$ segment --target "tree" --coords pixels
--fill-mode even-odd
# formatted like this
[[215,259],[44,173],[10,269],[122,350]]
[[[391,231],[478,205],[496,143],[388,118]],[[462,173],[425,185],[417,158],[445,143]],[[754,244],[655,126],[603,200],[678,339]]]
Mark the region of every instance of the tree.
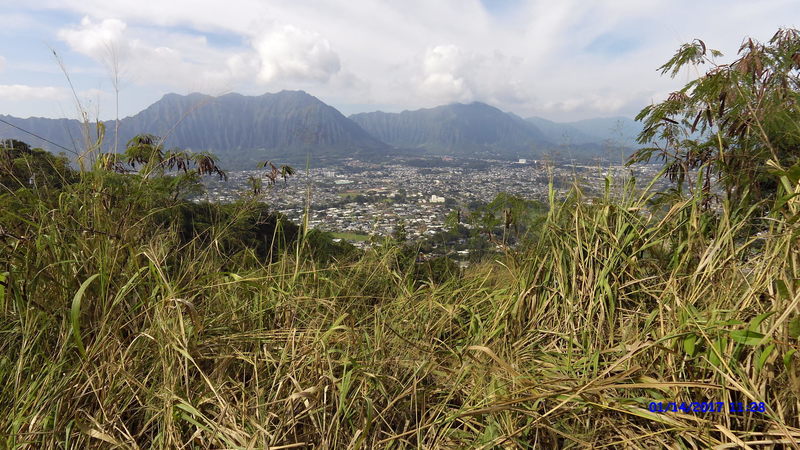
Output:
[[698,186],[709,199],[714,181],[718,182],[728,198],[750,203],[774,197],[777,187],[776,171],[783,173],[800,170],[798,164],[800,153],[800,31],[793,29],[781,29],[765,44],[746,38],[738,51],[738,59],[728,64],[717,63],[715,59],[723,55],[718,51],[709,49],[703,41],[697,40],[682,46],[672,58],[658,69],[674,78],[685,66],[709,65],[709,70],[702,76],[692,81],[660,103],[645,107],[636,118],[644,123],[644,129],[639,138],[639,144],[648,145],[631,156],[630,163],[647,161],[659,156],[666,164],[666,175],[681,191],[685,185],[691,190]]
[[227,175],[217,164],[218,158],[209,152],[194,153],[175,148],[164,153],[163,148],[163,138],[149,134],[140,134],[128,141],[124,154],[120,156],[112,153],[101,154],[98,159],[100,168],[120,172],[128,171],[121,165],[123,161],[146,178],[154,175],[162,176],[169,171],[183,172],[184,175],[203,175],[216,174],[222,179],[227,179]]
[[294,168],[287,165],[283,165],[279,168],[270,161],[259,162],[258,167],[261,168],[265,168],[269,167],[270,170],[265,173],[265,176],[268,180],[268,185],[274,185],[277,181],[278,176],[282,177],[285,183],[287,182],[287,178],[295,174],[296,172]]
[[174,148],[164,152],[163,147],[163,138],[150,134],[139,134],[127,142],[125,152],[121,154],[113,153],[99,153],[95,165],[96,169],[123,174],[135,171],[142,179],[147,180],[151,187],[157,190],[167,191],[174,201],[201,193],[203,189],[199,178],[205,175],[217,175],[221,179],[227,180],[227,174],[220,168],[214,155],[208,152],[195,153]]
[[15,190],[21,188],[41,188],[48,187],[59,188],[77,180],[77,175],[69,166],[69,162],[66,157],[54,155],[40,148],[32,148],[23,141],[13,140],[0,140],[0,184],[3,188],[0,193],[6,190]]
[[295,174],[295,170],[293,167],[286,165],[282,165],[280,168],[280,173],[283,179],[285,184],[287,183],[287,178]]
[[[528,200],[506,193],[500,193],[488,204],[472,204],[473,208],[468,217],[470,223],[474,229],[485,235],[489,242],[505,246],[508,242],[508,238],[513,237],[518,242],[526,233],[530,227],[542,219],[545,209],[544,205],[536,201]],[[500,232],[501,239],[499,242],[495,237],[496,230]]]
[[125,161],[132,167],[140,166],[145,167],[152,165],[155,163],[159,163],[163,160],[162,139],[151,134],[141,134],[134,137],[127,142],[124,157]]
[[400,243],[406,242],[408,235],[405,220],[400,220],[394,230],[392,234],[392,238],[395,242]]

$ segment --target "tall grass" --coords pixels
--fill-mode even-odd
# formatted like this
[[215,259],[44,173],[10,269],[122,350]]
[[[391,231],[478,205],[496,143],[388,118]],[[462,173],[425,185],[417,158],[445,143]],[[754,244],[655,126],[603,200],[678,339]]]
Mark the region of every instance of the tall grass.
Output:
[[[84,174],[84,181],[66,189],[51,202],[30,196],[27,213],[8,213],[19,232],[3,237],[0,271],[5,284],[0,293],[0,446],[10,448],[401,448],[710,447],[728,448],[763,443],[796,447],[800,436],[800,387],[797,331],[800,299],[797,224],[785,218],[759,221],[754,212],[726,204],[715,214],[701,209],[701,198],[685,198],[662,209],[651,206],[652,194],[626,183],[621,194],[586,199],[577,188],[563,201],[551,196],[550,210],[537,238],[529,247],[476,265],[439,283],[416,278],[414,269],[398,264],[400,249],[386,245],[368,251],[357,260],[321,263],[301,250],[264,261],[247,252],[228,255],[218,245],[231,224],[215,223],[208,236],[185,243],[174,228],[153,226],[148,215],[136,216],[127,205],[131,200],[112,192],[103,178]],[[655,413],[647,410],[649,402],[765,402],[765,413]],[[753,235],[753,223],[764,223],[765,233]]]

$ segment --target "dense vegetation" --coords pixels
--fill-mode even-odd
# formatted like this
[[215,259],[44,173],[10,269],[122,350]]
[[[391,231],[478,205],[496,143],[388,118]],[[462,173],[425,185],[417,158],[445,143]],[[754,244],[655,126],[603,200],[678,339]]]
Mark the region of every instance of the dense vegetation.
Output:
[[[0,446],[14,448],[202,448],[541,447],[734,447],[762,443],[797,447],[800,436],[800,244],[800,181],[796,163],[797,121],[778,133],[756,133],[752,140],[723,142],[720,154],[756,148],[781,149],[780,158],[752,159],[753,169],[744,181],[765,180],[757,197],[703,189],[704,178],[727,170],[713,152],[696,168],[692,133],[675,142],[689,153],[668,153],[699,177],[690,191],[678,190],[667,198],[632,180],[609,180],[604,195],[588,199],[578,187],[561,200],[552,191],[546,211],[523,246],[462,270],[414,263],[406,248],[390,240],[360,254],[334,244],[325,235],[284,223],[251,197],[227,207],[186,202],[187,187],[168,172],[119,173],[99,157],[94,169],[75,174],[58,160],[15,142],[0,147],[3,174],[0,200]],[[725,402],[726,412],[650,412],[650,402]],[[727,412],[728,402],[764,403],[764,412]],[[745,107],[741,112],[757,130],[762,116]],[[508,199],[495,205],[501,211],[527,207]],[[800,52],[797,39],[783,51]],[[778,108],[778,101],[750,105]],[[144,157],[144,167],[162,164]],[[682,173],[669,164],[666,174]],[[797,97],[796,87],[782,94]]]

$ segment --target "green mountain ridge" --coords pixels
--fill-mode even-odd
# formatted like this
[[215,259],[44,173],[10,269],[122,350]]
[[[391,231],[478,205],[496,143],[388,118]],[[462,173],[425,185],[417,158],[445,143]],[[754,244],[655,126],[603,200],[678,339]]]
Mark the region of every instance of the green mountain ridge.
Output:
[[[165,148],[178,147],[194,151],[212,151],[224,160],[235,164],[273,158],[304,160],[307,156],[315,160],[356,156],[369,157],[388,153],[390,147],[372,137],[334,108],[302,91],[282,91],[277,93],[254,96],[231,94],[215,97],[196,93],[187,95],[168,94],[138,114],[120,120],[119,143],[121,147],[136,134],[147,133],[165,137]],[[42,137],[70,148],[82,148],[82,127],[78,120],[33,118],[21,119],[8,116],[0,116],[5,120]],[[6,125],[0,125],[0,135],[7,138],[32,140],[30,135]],[[115,140],[115,121],[106,121],[105,151],[112,151]],[[34,142],[52,151],[61,150],[48,142]]]
[[542,154],[553,145],[538,128],[487,104],[475,102],[468,104],[454,103],[433,108],[397,113],[374,112],[351,115],[350,118],[375,137],[392,145],[403,148],[422,148],[434,154],[461,156],[483,156],[528,157]]
[[[114,151],[116,141],[120,149],[135,135],[147,133],[165,137],[165,148],[177,147],[193,151],[210,151],[219,156],[228,168],[250,167],[257,161],[276,159],[296,163],[310,160],[317,164],[353,157],[361,159],[381,159],[396,155],[501,158],[534,158],[549,155],[559,158],[589,158],[604,155],[603,143],[609,140],[614,120],[623,120],[622,145],[632,146],[638,124],[629,119],[598,119],[562,124],[539,118],[525,119],[484,103],[454,104],[397,113],[374,112],[355,114],[347,118],[336,109],[304,91],[283,91],[257,96],[249,96],[233,93],[217,97],[196,93],[186,95],[168,94],[137,114],[120,119],[118,140],[115,135],[116,121],[105,121],[104,151]],[[68,149],[75,155],[87,146],[83,127],[78,120],[0,116],[2,120],[14,126],[0,123],[0,137],[24,140],[56,153]],[[96,135],[95,126],[90,126],[89,134]],[[20,129],[36,134],[36,139]]]

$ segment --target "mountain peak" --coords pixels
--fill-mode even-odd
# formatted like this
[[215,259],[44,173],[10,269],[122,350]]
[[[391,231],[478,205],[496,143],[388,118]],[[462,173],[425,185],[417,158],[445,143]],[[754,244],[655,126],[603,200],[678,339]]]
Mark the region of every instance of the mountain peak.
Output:
[[[107,124],[106,146],[115,142],[126,143],[135,135],[147,133],[165,137],[165,148],[176,147],[193,151],[212,151],[231,168],[254,168],[256,162],[273,159],[290,162],[304,161],[309,155],[314,163],[325,160],[357,156],[370,158],[384,156],[390,147],[371,136],[352,121],[318,99],[303,91],[283,91],[256,96],[249,96],[233,93],[217,96],[195,93],[185,94],[169,93],[136,115],[121,119],[118,139],[112,134],[115,126]],[[32,130],[50,141],[69,145],[75,136],[80,136],[80,123],[73,120],[66,124],[53,120],[35,120],[17,119],[12,122],[21,128]],[[3,133],[11,138],[25,137],[15,133]]]
[[549,144],[535,125],[526,122],[510,115],[490,105],[480,102],[473,102],[468,104],[457,103],[399,113],[385,113],[381,112],[358,114],[349,116],[370,134],[383,141],[401,148],[423,148],[437,154],[451,154],[463,156],[473,156],[530,157],[534,148],[541,148]]
[[[273,95],[296,96],[311,97],[315,97],[307,92],[303,90],[285,90],[285,89],[276,93],[270,94]],[[271,95],[269,94],[264,94],[267,95]]]
[[[283,90],[254,96],[235,93],[213,96],[195,92],[185,95],[169,93],[136,115],[121,119],[119,140],[109,134],[105,143],[126,142],[136,134],[149,133],[166,137],[165,145],[196,151],[208,150],[239,167],[267,159],[304,160],[309,156],[316,162],[346,157],[365,157],[386,156],[388,151],[401,152],[409,150],[431,154],[485,158],[534,158],[558,148],[561,143],[579,146],[574,150],[591,155],[613,127],[612,135],[627,144],[642,129],[619,118],[599,119],[560,124],[537,118],[523,119],[483,102],[458,103],[398,113],[379,112],[355,114],[348,118],[316,97],[302,90]],[[67,119],[18,119],[9,117],[4,119],[23,129],[32,130],[49,141],[72,145],[74,136],[80,136],[80,122]],[[4,131],[4,137],[26,139],[30,137],[12,130]],[[117,128],[107,123],[108,131]]]
[[208,95],[197,92],[193,92],[188,94],[183,95],[175,93],[167,93],[163,95],[159,101],[172,101],[186,99],[203,99],[213,97]]
[[486,103],[479,101],[473,101],[464,105],[467,105],[465,106],[479,107],[484,108],[499,109]]
[[246,95],[234,92],[227,93],[216,96],[197,92],[193,92],[188,94],[168,93],[164,94],[158,101],[194,100],[221,99],[258,99],[282,97],[286,98],[309,99],[318,99],[305,91],[301,90],[283,90],[273,93],[267,92],[260,95]]

